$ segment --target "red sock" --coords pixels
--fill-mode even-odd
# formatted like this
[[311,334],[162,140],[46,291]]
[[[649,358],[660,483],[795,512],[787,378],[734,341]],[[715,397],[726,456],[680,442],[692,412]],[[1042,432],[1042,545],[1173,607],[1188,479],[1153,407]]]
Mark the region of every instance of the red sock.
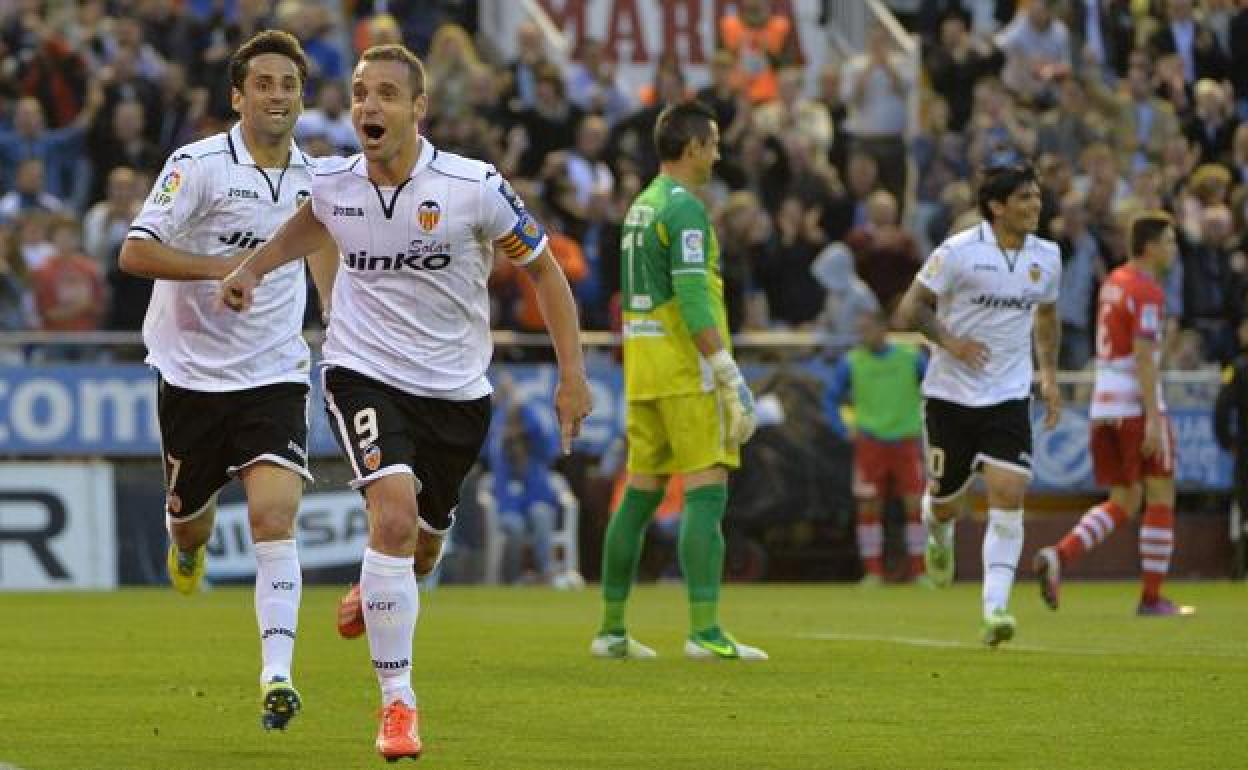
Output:
[[1139,549],[1142,577],[1142,602],[1154,602],[1160,598],[1160,589],[1168,570],[1173,547],[1173,532],[1174,520],[1173,507],[1166,505],[1150,505],[1146,507],[1140,530]]
[[1113,501],[1106,501],[1087,511],[1081,519],[1059,543],[1056,548],[1064,565],[1072,564],[1085,553],[1104,541],[1113,530],[1127,520],[1127,513]]
[[878,515],[859,513],[856,531],[859,550],[865,572],[869,575],[882,576],[883,572],[882,550],[883,546],[883,531],[880,519]]
[[910,579],[917,578],[925,573],[924,553],[927,535],[925,527],[921,519],[921,511],[918,506],[913,509],[906,511],[907,524],[906,529],[906,537]]

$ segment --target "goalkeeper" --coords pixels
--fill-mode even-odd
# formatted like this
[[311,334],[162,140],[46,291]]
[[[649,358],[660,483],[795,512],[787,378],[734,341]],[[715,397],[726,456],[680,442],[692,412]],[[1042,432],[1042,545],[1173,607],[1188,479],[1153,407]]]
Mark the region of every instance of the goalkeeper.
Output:
[[621,257],[628,484],[606,531],[602,573],[604,607],[601,627],[590,648],[593,656],[612,658],[653,658],[656,653],[627,635],[625,605],[635,576],[644,535],[672,474],[682,475],[685,491],[678,550],[690,604],[691,632],[685,644],[685,655],[697,659],[766,660],[765,652],[738,642],[721,628],[717,611],[724,556],[721,524],[727,501],[727,471],[739,466],[739,448],[753,433],[755,422],[753,398],[730,352],[718,244],[697,191],[706,185],[718,156],[719,131],[713,113],[700,103],[690,102],[667,107],[657,121],[654,139],[661,164],[660,173],[630,206],[622,230]]

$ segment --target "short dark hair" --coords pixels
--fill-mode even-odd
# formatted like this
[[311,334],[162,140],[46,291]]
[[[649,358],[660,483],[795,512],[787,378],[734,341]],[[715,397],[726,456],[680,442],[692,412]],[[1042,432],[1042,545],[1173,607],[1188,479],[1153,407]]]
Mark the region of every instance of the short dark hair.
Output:
[[979,212],[984,219],[991,222],[993,217],[989,203],[993,201],[1004,204],[1009,197],[1025,185],[1032,183],[1038,184],[1038,178],[1034,169],[1030,164],[1020,162],[1006,165],[991,166],[983,170],[981,174],[977,200]]
[[1148,244],[1158,242],[1166,230],[1173,226],[1173,219],[1169,214],[1163,211],[1146,211],[1135,216],[1132,220],[1130,225],[1129,244],[1131,256],[1140,256]]
[[385,44],[370,47],[361,54],[358,62],[373,61],[391,61],[405,64],[409,70],[409,84],[413,99],[425,93],[426,85],[426,74],[423,64],[418,56],[401,44]]
[[285,31],[268,29],[257,33],[241,45],[232,56],[229,65],[230,82],[234,88],[242,91],[250,62],[253,58],[265,54],[278,54],[291,60],[297,68],[301,85],[307,81],[309,66],[308,59],[297,38]]
[[691,100],[667,106],[660,114],[657,120],[654,133],[654,142],[660,161],[672,161],[680,159],[687,145],[694,140],[706,141],[711,136],[711,125],[716,119],[715,113],[704,104],[695,100]]

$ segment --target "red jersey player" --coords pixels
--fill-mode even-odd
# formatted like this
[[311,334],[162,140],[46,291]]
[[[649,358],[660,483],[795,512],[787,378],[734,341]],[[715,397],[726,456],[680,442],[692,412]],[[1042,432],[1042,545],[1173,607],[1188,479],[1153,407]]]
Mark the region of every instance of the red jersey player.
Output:
[[1090,447],[1097,484],[1109,487],[1109,500],[1090,509],[1058,544],[1038,551],[1033,566],[1040,580],[1043,599],[1052,610],[1058,608],[1061,571],[1097,545],[1145,503],[1139,541],[1143,593],[1136,614],[1148,616],[1190,615],[1192,608],[1178,606],[1159,594],[1173,549],[1174,465],[1172,424],[1166,414],[1158,375],[1165,297],[1159,281],[1173,261],[1177,250],[1173,221],[1163,212],[1148,212],[1135,217],[1130,229],[1131,260],[1108,275],[1100,290],[1097,319],[1097,361],[1095,387],[1090,410]]

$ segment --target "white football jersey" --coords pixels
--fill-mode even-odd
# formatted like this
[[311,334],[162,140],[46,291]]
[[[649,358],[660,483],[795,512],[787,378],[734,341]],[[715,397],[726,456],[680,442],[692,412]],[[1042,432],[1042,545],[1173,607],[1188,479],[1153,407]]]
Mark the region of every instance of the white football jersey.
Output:
[[492,392],[485,374],[492,354],[487,283],[492,268],[495,243],[515,264],[527,264],[545,249],[547,239],[541,225],[527,213],[514,191],[490,164],[437,150],[423,137],[419,157],[408,179],[395,188],[377,186],[368,176],[367,161],[362,155],[324,161],[312,179],[312,211],[333,235],[342,257],[333,292],[331,317],[323,349],[324,364],[342,366],[415,395],[452,400],[474,400]]
[[[303,261],[290,263],[266,276],[256,290],[254,305],[242,315],[224,307],[219,298],[219,280],[182,281],[156,280],[143,328],[148,362],[172,385],[199,391],[233,391],[282,382],[307,382],[310,352],[301,335],[306,295]],[[231,130],[182,147],[170,157],[128,233],[129,238],[154,239],[178,250],[225,259],[266,242],[310,194],[312,161],[292,142],[288,168],[263,170],[254,164],[237,123]]]
[[1029,235],[1015,254],[1001,248],[990,225],[985,222],[952,236],[934,250],[916,278],[938,296],[937,315],[942,324],[954,335],[976,339],[987,347],[988,363],[980,372],[972,369],[941,348],[936,346],[923,383],[923,395],[969,406],[986,406],[1029,396],[1033,379],[1032,346],[1033,313],[1036,305],[1056,302],[1061,275],[1060,250],[1056,243]]

